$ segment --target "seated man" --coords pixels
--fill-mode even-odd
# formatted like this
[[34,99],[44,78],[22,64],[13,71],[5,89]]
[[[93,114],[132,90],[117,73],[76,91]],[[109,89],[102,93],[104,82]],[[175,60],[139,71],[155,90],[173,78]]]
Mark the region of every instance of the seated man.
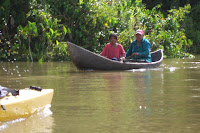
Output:
[[150,48],[151,50],[151,45],[149,41],[147,39],[143,38],[144,34],[143,30],[137,30],[135,34],[136,36],[136,40],[135,40],[131,43],[129,48],[126,54],[126,59],[132,59],[133,61],[144,62],[152,62],[151,59]]

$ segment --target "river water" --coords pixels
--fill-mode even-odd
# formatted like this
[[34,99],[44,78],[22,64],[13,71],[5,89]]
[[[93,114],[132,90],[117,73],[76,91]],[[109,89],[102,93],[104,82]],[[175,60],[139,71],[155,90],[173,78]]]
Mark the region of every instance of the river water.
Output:
[[155,69],[142,69],[126,71],[80,71],[70,62],[46,62],[41,64],[36,62],[32,63],[22,62],[0,62],[0,85],[13,89],[19,89],[26,88],[32,85],[44,88],[54,88],[54,95],[51,107],[46,109],[42,112],[35,114],[30,117],[6,122],[0,122],[0,132],[11,133],[15,132],[26,133],[82,133],[153,133],[157,132],[166,133],[197,133],[200,129],[200,73],[200,57],[193,59],[165,59],[159,68]]

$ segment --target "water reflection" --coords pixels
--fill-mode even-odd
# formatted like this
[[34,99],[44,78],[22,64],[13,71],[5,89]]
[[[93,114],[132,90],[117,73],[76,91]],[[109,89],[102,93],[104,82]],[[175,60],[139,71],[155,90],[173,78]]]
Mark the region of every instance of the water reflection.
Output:
[[135,81],[135,85],[136,85],[138,89],[136,90],[137,94],[137,100],[139,104],[139,106],[138,104],[140,110],[142,109],[146,109],[146,106],[149,105],[145,103],[147,102],[151,102],[151,92],[152,88],[151,87],[151,83],[150,78],[151,80],[151,75],[150,71],[147,70],[145,73],[137,73],[136,77],[138,77],[133,81]]
[[[141,120],[146,120],[146,117],[151,116],[152,111],[151,108],[152,108],[151,103],[153,102],[152,97],[151,91],[152,91],[151,71],[147,69],[147,71],[134,72],[118,73],[104,73],[102,78],[104,79],[105,89],[104,88],[103,100],[99,107],[103,107],[103,110],[104,114],[101,114],[101,120],[105,122],[105,124],[101,124],[96,127],[102,130],[116,131],[116,130],[120,131],[121,129],[125,129],[125,131],[128,131],[128,129],[132,131],[133,127],[130,126],[133,125],[138,122],[139,122],[140,124]],[[138,125],[138,128],[142,128],[141,125]],[[157,72],[160,73],[160,71]]]
[[108,90],[109,91],[113,91],[121,89],[121,88],[123,85],[124,75],[119,72],[113,72],[111,73],[104,73],[103,75],[104,83],[106,87]]
[[105,86],[104,90],[106,94],[107,93],[105,98],[106,100],[105,102],[110,105],[107,106],[110,108],[111,114],[113,113],[111,112],[121,112],[122,108],[120,105],[122,104],[123,100],[123,87],[121,86],[124,86],[124,75],[118,72],[115,72],[111,73],[104,73],[103,76]]

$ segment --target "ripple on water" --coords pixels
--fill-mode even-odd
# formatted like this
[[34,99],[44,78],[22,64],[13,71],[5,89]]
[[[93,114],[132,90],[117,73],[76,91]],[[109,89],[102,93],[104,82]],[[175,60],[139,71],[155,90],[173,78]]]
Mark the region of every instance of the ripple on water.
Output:
[[[24,118],[20,118],[15,120],[3,122],[0,122],[0,132],[7,132],[5,133],[10,132],[10,133],[13,132],[16,128],[16,131],[26,131],[22,129],[26,128],[26,130],[34,130],[30,128],[32,128],[35,127],[36,129],[36,123],[42,126],[39,128],[43,128],[42,127],[43,122],[45,125],[45,122],[49,123],[49,122],[52,123],[54,122],[49,118],[48,117],[53,114],[51,110],[50,109],[51,105],[46,105],[41,112],[39,109],[37,113],[30,116],[31,117]],[[51,120],[45,120],[46,118],[50,119]],[[42,122],[42,124],[39,123]],[[48,125],[51,126],[50,124]],[[34,122],[35,124],[33,124]]]

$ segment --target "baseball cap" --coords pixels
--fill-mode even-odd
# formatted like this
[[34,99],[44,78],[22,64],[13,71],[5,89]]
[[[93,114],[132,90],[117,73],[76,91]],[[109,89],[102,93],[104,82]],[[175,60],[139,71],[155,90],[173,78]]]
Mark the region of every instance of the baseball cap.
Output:
[[143,30],[138,29],[135,34],[136,35],[137,34],[144,35],[144,34]]

